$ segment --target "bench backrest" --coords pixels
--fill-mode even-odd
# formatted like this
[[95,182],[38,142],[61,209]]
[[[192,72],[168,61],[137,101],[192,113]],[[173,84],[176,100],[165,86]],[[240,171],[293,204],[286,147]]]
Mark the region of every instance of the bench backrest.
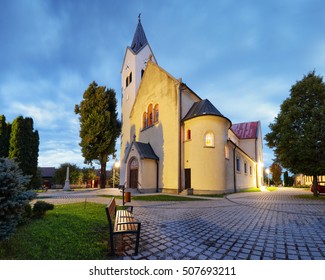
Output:
[[110,230],[110,232],[113,232],[114,225],[113,225],[116,212],[116,203],[115,198],[112,198],[105,208],[108,221]]

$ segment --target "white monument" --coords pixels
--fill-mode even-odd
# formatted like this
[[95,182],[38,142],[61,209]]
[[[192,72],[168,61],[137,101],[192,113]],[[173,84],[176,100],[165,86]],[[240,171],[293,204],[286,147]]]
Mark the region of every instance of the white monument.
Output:
[[65,184],[63,190],[68,191],[66,190],[70,190],[69,175],[69,165],[67,168],[66,179]]

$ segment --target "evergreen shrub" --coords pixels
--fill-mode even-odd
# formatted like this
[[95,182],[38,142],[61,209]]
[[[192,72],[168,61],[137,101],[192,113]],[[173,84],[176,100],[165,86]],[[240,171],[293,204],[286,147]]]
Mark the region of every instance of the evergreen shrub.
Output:
[[34,217],[43,217],[48,210],[52,210],[54,209],[54,205],[46,202],[44,201],[37,201],[34,205],[32,212]]
[[25,186],[30,182],[30,177],[23,174],[19,168],[17,163],[13,160],[6,158],[0,158],[0,240],[6,239],[10,237],[15,231],[19,223],[23,221],[24,217],[26,214],[26,210],[31,199],[35,198],[35,193],[31,191],[26,191]]

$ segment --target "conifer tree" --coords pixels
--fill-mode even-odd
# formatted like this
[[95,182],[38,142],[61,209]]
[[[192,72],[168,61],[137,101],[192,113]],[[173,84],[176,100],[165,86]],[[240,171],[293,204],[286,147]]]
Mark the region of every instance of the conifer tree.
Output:
[[10,133],[11,127],[10,123],[6,122],[6,119],[4,115],[0,115],[0,157],[8,157],[9,153],[9,149]]
[[24,175],[17,165],[14,161],[7,158],[0,158],[0,228],[0,240],[6,239],[12,234],[14,233],[18,225],[22,220],[31,199],[35,197],[35,193],[26,191],[25,186],[29,180],[29,176]]
[[39,149],[39,135],[37,130],[34,131],[32,118],[24,118],[20,116],[13,121],[11,130],[9,152],[9,158],[15,159],[23,173],[31,176],[31,181],[28,188],[38,187],[34,185],[38,181],[37,178],[38,155]]
[[85,164],[91,164],[95,161],[99,162],[101,169],[100,184],[103,189],[106,184],[106,166],[109,156],[115,156],[115,149],[116,141],[120,134],[121,128],[121,124],[117,117],[117,105],[116,94],[113,89],[108,89],[104,86],[98,86],[96,82],[92,82],[83,95],[83,99],[80,104],[75,106],[75,113],[79,114],[80,128],[80,136],[81,140],[80,144]]

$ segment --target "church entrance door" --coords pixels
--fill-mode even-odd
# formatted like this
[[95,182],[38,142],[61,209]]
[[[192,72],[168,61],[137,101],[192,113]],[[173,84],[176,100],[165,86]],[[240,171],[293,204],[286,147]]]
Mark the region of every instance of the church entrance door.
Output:
[[138,170],[131,170],[130,173],[130,188],[137,188],[138,184]]
[[129,169],[130,170],[129,177],[129,187],[132,188],[137,188],[138,186],[138,177],[139,165],[138,161],[135,157],[130,160]]

